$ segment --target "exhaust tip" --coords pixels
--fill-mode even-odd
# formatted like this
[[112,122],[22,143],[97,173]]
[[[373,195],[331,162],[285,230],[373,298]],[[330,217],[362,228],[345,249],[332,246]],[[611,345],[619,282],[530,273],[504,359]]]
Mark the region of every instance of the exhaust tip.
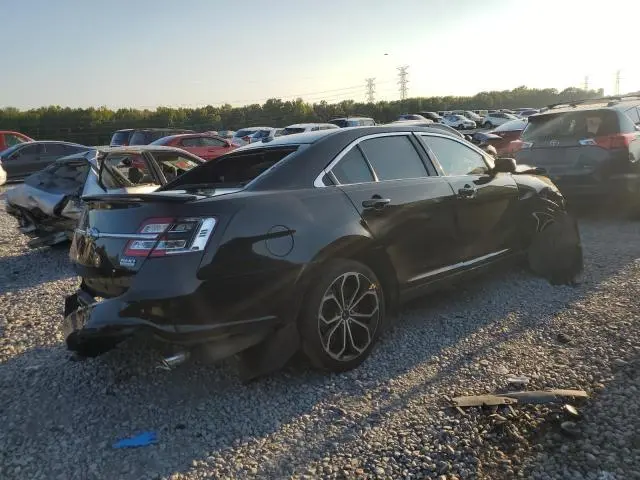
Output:
[[184,351],[164,358],[160,363],[158,368],[166,370],[171,370],[185,362],[190,358],[190,352]]

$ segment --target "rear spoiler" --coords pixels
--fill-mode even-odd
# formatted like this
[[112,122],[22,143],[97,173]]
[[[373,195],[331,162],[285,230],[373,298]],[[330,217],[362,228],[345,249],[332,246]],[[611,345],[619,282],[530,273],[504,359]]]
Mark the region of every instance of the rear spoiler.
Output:
[[155,193],[129,194],[106,194],[90,195],[82,197],[82,200],[86,202],[99,202],[122,203],[147,202],[178,203],[184,203],[204,198],[205,196],[190,194],[166,192],[159,192]]

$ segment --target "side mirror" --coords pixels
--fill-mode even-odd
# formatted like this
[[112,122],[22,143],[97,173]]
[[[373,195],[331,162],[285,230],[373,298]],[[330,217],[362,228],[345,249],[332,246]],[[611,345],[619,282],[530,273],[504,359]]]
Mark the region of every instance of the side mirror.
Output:
[[495,161],[493,172],[498,173],[514,173],[516,170],[516,163],[515,159],[511,158],[496,158]]

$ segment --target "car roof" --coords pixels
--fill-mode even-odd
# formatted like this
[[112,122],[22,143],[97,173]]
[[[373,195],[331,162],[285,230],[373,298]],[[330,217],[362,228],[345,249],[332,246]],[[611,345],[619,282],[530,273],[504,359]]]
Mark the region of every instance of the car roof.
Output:
[[220,136],[215,134],[203,132],[195,132],[193,133],[186,133],[169,135],[161,138],[164,139],[189,138],[206,137],[220,138]]
[[72,142],[63,141],[49,140],[36,140],[29,142],[25,142],[17,145],[23,145],[44,144],[56,144],[73,146],[90,148],[92,148],[87,146],[80,144]]
[[337,127],[333,124],[327,123],[300,123],[296,124],[288,125],[288,126],[284,128],[304,128],[318,126],[326,126]]
[[183,153],[189,153],[184,150],[176,147],[157,145],[138,145],[134,146],[116,146],[103,148],[99,148],[100,152],[107,153],[139,153],[153,151],[168,151]]

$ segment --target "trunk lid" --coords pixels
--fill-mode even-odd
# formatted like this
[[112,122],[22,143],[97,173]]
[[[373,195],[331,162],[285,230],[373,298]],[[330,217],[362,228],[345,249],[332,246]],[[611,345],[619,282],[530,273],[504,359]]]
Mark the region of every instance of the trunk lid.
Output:
[[87,206],[74,235],[70,252],[71,260],[75,263],[76,269],[90,288],[103,296],[121,295],[127,289],[132,277],[151,259],[161,262],[167,259],[185,255],[202,257],[208,242],[219,222],[229,217],[224,211],[214,214],[210,213],[213,208],[210,201],[198,202],[202,200],[211,199],[216,195],[199,195],[173,191],[135,194],[107,194],[82,197]]

